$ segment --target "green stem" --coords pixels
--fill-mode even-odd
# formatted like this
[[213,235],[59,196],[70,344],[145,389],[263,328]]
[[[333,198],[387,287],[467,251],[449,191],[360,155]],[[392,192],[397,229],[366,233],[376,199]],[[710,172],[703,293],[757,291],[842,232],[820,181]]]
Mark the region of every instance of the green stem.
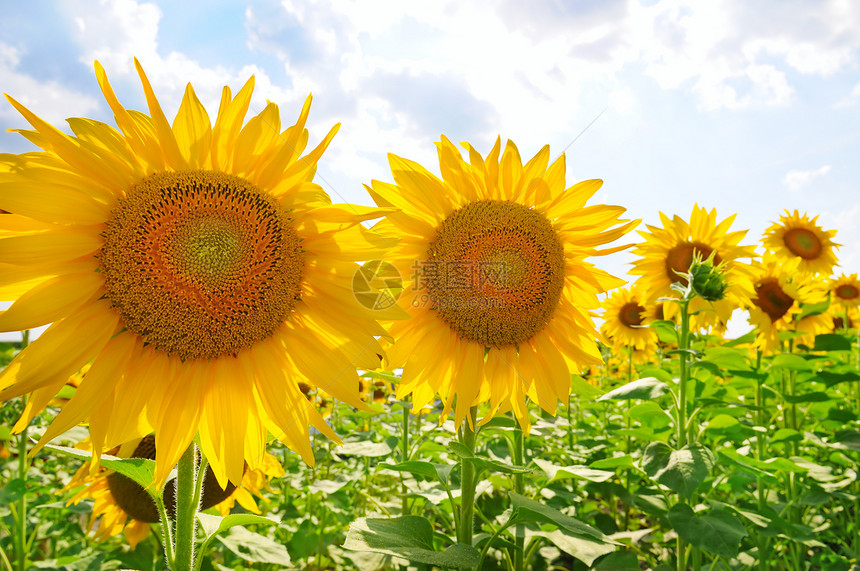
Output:
[[174,537],[173,536],[172,523],[167,513],[163,499],[163,490],[161,490],[154,499],[158,512],[161,524],[162,536],[162,542],[164,547],[166,564],[169,569],[175,569]]
[[196,464],[196,446],[192,443],[180,458],[177,468],[176,498],[175,562],[174,567],[175,571],[190,571],[194,569],[195,547],[196,516],[199,506],[203,478],[205,471],[198,472]]
[[13,568],[4,550],[0,546],[0,559],[3,563],[3,568],[7,571],[13,571]]
[[[404,404],[402,412],[402,426],[401,449],[401,462],[407,462],[409,458],[409,408]],[[401,515],[409,515],[408,497],[408,493],[405,482],[405,479],[401,472]]]
[[[756,379],[755,391],[756,423],[757,427],[761,428],[766,426],[765,411],[765,401],[763,389],[763,381]],[[758,552],[758,566],[760,571],[766,571],[770,563],[765,555],[768,551],[768,538],[762,534],[757,534]],[[764,479],[759,475],[757,479],[757,496],[759,512],[763,512],[767,505],[767,493]],[[756,439],[756,456],[759,461],[766,461],[767,449],[766,432],[758,432]],[[763,353],[758,349],[757,354],[755,371],[759,372]]]
[[[18,528],[16,536],[16,548],[17,564],[19,571],[25,571],[27,568],[27,556],[29,551],[27,547],[27,494],[24,492],[19,500],[17,525],[18,523]],[[26,483],[29,469],[29,460],[27,454],[27,439],[28,427],[25,425],[18,437],[18,475],[20,479]],[[21,352],[29,345],[30,331],[25,329],[22,333]],[[22,413],[26,411],[27,399],[26,395],[22,397]]]
[[506,530],[511,526],[513,521],[516,519],[517,515],[516,511],[514,511],[507,522],[497,530],[493,534],[484,545],[480,553],[480,562],[476,571],[481,571],[485,560],[487,559],[486,555],[493,542]]
[[[689,347],[689,298],[685,297],[679,301],[680,308],[679,355],[679,384],[678,407],[678,419],[677,436],[679,449],[687,445],[687,387],[688,381],[687,360],[688,356],[686,351]],[[686,571],[686,542],[679,534],[676,540],[677,562],[677,571]],[[688,499],[679,494],[679,502],[688,503]]]
[[572,451],[574,444],[574,440],[572,418],[572,412],[571,408],[572,402],[572,396],[570,393],[568,396],[567,410],[566,413],[568,424],[568,448]]
[[[525,528],[524,523],[516,524],[515,534],[514,571],[524,571]],[[524,465],[524,436],[522,431],[518,424],[514,430],[514,435],[513,462],[514,466],[519,467]],[[524,495],[525,491],[524,480],[524,476],[521,472],[514,474],[514,490],[517,494]],[[515,416],[513,421],[517,422]]]
[[687,360],[688,356],[686,351],[689,349],[689,316],[688,312],[689,300],[680,300],[681,320],[679,338],[679,393],[678,420],[677,435],[679,448],[684,447],[687,443],[687,374]]
[[[631,400],[628,399],[626,403],[626,427],[628,431],[626,438],[626,453],[629,455],[632,449],[632,439],[629,433],[631,428]],[[628,357],[627,378],[627,384],[631,383],[633,375],[633,358],[634,348],[628,345],[627,350]],[[625,506],[624,515],[623,529],[627,530],[629,527],[630,511],[629,506]],[[631,470],[625,470],[625,488],[630,494],[630,474]]]
[[[472,546],[474,503],[476,484],[476,472],[474,463],[464,458],[461,462],[461,486],[460,521],[458,529],[458,542]],[[463,423],[460,431],[459,440],[473,455],[475,449],[476,433],[475,429],[477,413],[477,407],[471,407],[468,418]]]

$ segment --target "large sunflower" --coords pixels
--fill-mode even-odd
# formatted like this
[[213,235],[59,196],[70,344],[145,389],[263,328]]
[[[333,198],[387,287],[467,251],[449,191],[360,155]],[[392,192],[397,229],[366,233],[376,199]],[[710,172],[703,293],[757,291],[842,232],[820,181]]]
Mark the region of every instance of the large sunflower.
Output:
[[360,221],[379,216],[376,209],[333,204],[313,179],[318,160],[337,130],[337,125],[306,155],[309,96],[296,123],[282,131],[278,106],[272,103],[243,125],[254,85],[253,76],[235,96],[225,86],[214,126],[189,84],[173,124],[168,122],[140,65],[136,62],[150,114],[125,109],[117,99],[101,66],[96,62],[96,76],[120,130],[89,119],[69,119],[74,136],[65,135],[7,96],[35,130],[19,132],[45,151],[0,158],[0,207],[13,213],[0,218],[0,299],[17,301],[0,316],[0,331],[13,331],[54,323],[0,374],[0,400],[32,392],[16,430],[26,426],[74,372],[93,362],[75,395],[44,434],[40,444],[88,418],[95,454],[155,431],[158,450],[156,480],[160,487],[195,434],[221,485],[241,482],[245,462],[254,470],[262,460],[268,431],[312,464],[313,455],[308,438],[309,423],[333,439],[335,435],[300,392],[297,381],[304,380],[355,406],[362,406],[355,367],[377,367],[382,350],[373,337],[383,333],[372,312],[356,304],[349,286],[358,260],[379,256],[381,249],[369,243]]
[[[159,522],[155,504],[142,488],[128,479],[110,470],[99,469],[89,461],[81,466],[63,490],[77,490],[67,503],[76,504],[89,498],[94,502],[88,525],[90,530],[95,530],[95,539],[102,540],[123,533],[132,549],[150,533],[151,524]],[[254,498],[263,499],[262,490],[272,491],[269,485],[272,478],[285,475],[284,469],[273,455],[264,453],[260,466],[253,470],[246,470],[239,485],[230,484],[225,488],[219,487],[214,481],[214,475],[207,469],[201,500],[201,510],[215,508],[225,517],[237,501],[245,509],[257,514],[261,513]],[[155,452],[154,437],[150,435],[125,444],[112,452],[121,457],[153,457]],[[172,510],[175,496],[175,488],[168,491],[168,510]]]
[[[632,251],[638,257],[629,273],[641,276],[639,281],[646,297],[652,301],[662,297],[679,297],[671,288],[672,283],[686,284],[686,279],[679,275],[687,272],[694,257],[698,255],[705,259],[714,254],[714,264],[723,264],[728,285],[724,299],[712,302],[705,301],[697,296],[690,304],[691,322],[695,327],[724,327],[735,308],[747,306],[752,295],[751,272],[749,264],[740,260],[756,258],[754,246],[741,246],[740,242],[748,231],[729,231],[736,215],[730,216],[718,223],[716,209],[708,211],[694,204],[689,223],[676,215],[671,218],[660,212],[662,227],[647,225],[648,232],[638,231],[645,240]],[[677,311],[676,303],[665,303],[663,307],[666,319],[672,319]]]
[[469,161],[464,161],[457,147],[444,136],[438,146],[442,180],[415,163],[390,154],[394,185],[374,180],[368,190],[379,206],[400,208],[377,226],[401,237],[399,245],[388,258],[407,279],[399,303],[413,318],[392,324],[389,332],[397,340],[389,353],[391,366],[404,368],[397,398],[412,394],[414,409],[419,411],[439,394],[446,414],[453,408],[458,427],[472,406],[489,401],[490,408],[484,419],[511,408],[525,430],[530,426],[524,398],[528,396],[547,411],[554,414],[558,400],[566,400],[571,387],[571,372],[602,361],[595,342],[596,332],[589,311],[599,306],[596,294],[624,283],[589,264],[585,258],[617,251],[595,249],[626,234],[636,223],[619,220],[623,207],[584,204],[603,184],[598,180],[584,181],[565,190],[565,160],[563,156],[548,166],[548,145],[523,166],[516,146],[509,140],[502,154],[499,139],[486,159],[467,143]]
[[602,303],[603,310],[602,317],[605,321],[601,326],[600,330],[617,354],[627,350],[633,350],[637,360],[646,360],[654,355],[657,349],[657,336],[653,329],[647,326],[652,320],[648,314],[647,304],[644,299],[635,288],[619,288],[611,293]]
[[833,242],[832,238],[836,235],[836,231],[826,231],[816,223],[818,217],[809,218],[805,213],[801,216],[797,210],[792,213],[785,209],[785,214],[765,231],[761,242],[766,250],[774,254],[778,260],[785,262],[796,262],[798,272],[809,275],[820,274],[829,275],[837,261],[835,251],[840,245]]
[[830,318],[823,319],[819,316],[811,316],[801,321],[797,321],[803,304],[813,304],[821,302],[823,298],[820,291],[811,284],[797,278],[795,262],[786,265],[773,255],[766,254],[762,260],[754,264],[754,285],[755,293],[749,305],[750,323],[757,327],[756,347],[765,353],[773,352],[779,348],[779,332],[784,331],[805,331],[812,336],[826,331]]

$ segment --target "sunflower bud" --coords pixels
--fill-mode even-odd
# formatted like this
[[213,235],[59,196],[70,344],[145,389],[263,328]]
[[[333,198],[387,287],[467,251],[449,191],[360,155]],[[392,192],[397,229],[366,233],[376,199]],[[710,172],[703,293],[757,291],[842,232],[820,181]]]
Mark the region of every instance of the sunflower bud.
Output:
[[720,264],[714,265],[714,253],[705,260],[698,256],[693,260],[689,268],[690,282],[695,293],[707,301],[717,301],[723,299],[728,285],[725,280],[725,268],[724,264]]

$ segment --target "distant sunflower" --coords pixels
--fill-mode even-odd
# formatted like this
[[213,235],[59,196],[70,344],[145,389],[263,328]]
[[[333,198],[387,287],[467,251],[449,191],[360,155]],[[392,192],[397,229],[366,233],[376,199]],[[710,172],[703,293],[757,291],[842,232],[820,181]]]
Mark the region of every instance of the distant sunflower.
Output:
[[[140,486],[128,479],[108,469],[97,469],[88,461],[75,474],[63,490],[73,490],[84,486],[69,499],[68,504],[77,504],[86,499],[92,499],[94,503],[89,522],[88,528],[95,531],[95,538],[101,541],[123,532],[132,549],[149,534],[151,525],[159,522],[157,509],[153,501]],[[222,489],[217,483],[211,469],[206,472],[201,500],[201,511],[214,507],[224,516],[228,515],[233,505],[238,501],[242,507],[255,513],[261,513],[253,497],[262,498],[262,490],[267,489],[270,478],[284,476],[284,470],[274,456],[265,452],[259,468],[253,470],[246,470],[239,486],[229,485]],[[154,437],[150,436],[127,443],[113,452],[120,457],[137,457],[153,459],[155,455]],[[174,511],[175,491],[171,481],[164,496],[168,512]]]
[[459,151],[444,135],[438,146],[442,180],[416,163],[389,154],[395,184],[373,181],[368,190],[379,206],[399,208],[376,227],[399,236],[401,242],[388,258],[408,280],[398,302],[413,318],[392,324],[390,332],[396,342],[389,352],[390,366],[404,368],[396,398],[412,394],[414,410],[420,410],[439,394],[446,414],[454,408],[458,428],[472,406],[489,401],[490,408],[483,420],[489,420],[497,413],[512,409],[523,429],[531,427],[525,399],[526,395],[550,413],[555,413],[558,400],[566,401],[571,387],[571,372],[602,362],[595,342],[596,332],[589,312],[598,306],[597,294],[624,283],[586,262],[586,258],[622,249],[596,250],[598,246],[617,240],[638,223],[619,220],[623,207],[584,204],[603,184],[598,180],[584,181],[565,190],[565,160],[563,156],[548,166],[548,145],[523,166],[516,146],[509,140],[502,154],[499,139],[486,159],[466,143],[469,161],[464,161]]
[[653,329],[646,326],[652,321],[648,315],[647,305],[641,295],[633,288],[620,288],[612,292],[602,303],[603,310],[602,317],[604,321],[600,330],[617,354],[627,349],[634,350],[641,360],[647,359],[649,355],[653,356],[657,349],[657,336]]
[[800,327],[797,318],[802,310],[802,305],[819,303],[823,299],[811,285],[800,280],[794,279],[793,264],[787,267],[774,256],[766,255],[762,261],[754,264],[755,277],[754,282],[755,295],[748,306],[751,324],[757,327],[757,335],[755,346],[767,354],[779,348],[779,331],[805,331],[813,335],[826,331],[826,321],[819,318],[809,320]]
[[336,125],[315,148],[302,157],[308,141],[307,121],[311,100],[308,96],[296,124],[281,131],[279,108],[273,103],[244,123],[254,85],[253,76],[234,98],[225,86],[214,126],[189,85],[171,126],[139,64],[135,61],[150,112],[127,111],[118,101],[99,63],[95,74],[120,130],[89,119],[69,119],[74,136],[65,135],[7,96],[35,130],[19,132],[45,151],[0,158],[0,207],[13,213],[0,217],[0,287],[4,300],[17,300],[0,318],[2,332],[54,323],[0,374],[0,400],[31,393],[26,410],[14,428],[20,431],[76,371],[92,362],[77,391],[40,440],[40,445],[88,418],[95,454],[154,431],[157,435],[156,482],[160,487],[196,434],[220,485],[241,483],[245,463],[255,470],[262,460],[268,431],[313,464],[307,425],[337,438],[297,388],[302,379],[355,406],[362,406],[355,367],[377,367],[382,349],[373,338],[384,333],[371,312],[356,303],[350,288],[357,261],[378,256],[384,251],[368,242],[360,221],[380,216],[378,209],[332,204],[322,189],[312,182],[318,161],[337,130]]
[[831,297],[831,306],[834,312],[838,313],[853,310],[860,308],[860,280],[857,273],[849,275],[843,274],[830,280],[828,287]]
[[[671,219],[660,211],[662,227],[647,225],[648,232],[638,231],[645,240],[633,250],[633,254],[639,256],[629,273],[641,276],[637,283],[641,284],[646,297],[652,301],[662,297],[679,297],[670,287],[674,283],[687,284],[684,276],[696,255],[706,259],[714,253],[714,264],[725,264],[725,281],[729,284],[724,298],[710,303],[696,296],[690,304],[691,323],[696,327],[720,327],[727,323],[734,309],[748,305],[752,294],[751,271],[749,264],[741,260],[756,258],[754,246],[741,246],[740,242],[748,231],[729,231],[736,215],[731,216],[718,223],[716,209],[708,211],[694,204],[689,223],[676,215]],[[677,303],[663,303],[665,319],[673,319],[677,311]]]
[[840,245],[833,242],[832,238],[836,235],[836,231],[826,231],[816,223],[818,216],[811,219],[805,213],[801,216],[796,209],[792,215],[786,210],[779,220],[767,229],[762,239],[762,243],[766,250],[774,254],[778,260],[785,262],[796,262],[798,271],[810,275],[819,274],[830,275],[837,262],[835,250]]

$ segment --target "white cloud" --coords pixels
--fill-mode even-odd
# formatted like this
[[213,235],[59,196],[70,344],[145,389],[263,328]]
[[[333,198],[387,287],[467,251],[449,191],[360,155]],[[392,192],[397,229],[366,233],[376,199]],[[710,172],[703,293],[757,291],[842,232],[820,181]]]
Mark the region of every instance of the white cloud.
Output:
[[851,107],[860,104],[860,83],[856,83],[848,96],[844,97],[835,103],[834,107],[838,108],[842,108]]
[[[21,53],[15,48],[0,41],[0,74],[3,78],[3,90],[43,119],[57,126],[70,116],[79,116],[92,111],[98,107],[97,101],[91,97],[67,88],[54,81],[42,81],[36,79],[19,69]],[[24,121],[16,110],[9,104],[0,105],[0,117],[10,120],[11,124],[23,127]]]
[[782,183],[792,192],[797,192],[812,181],[829,173],[831,169],[831,165],[824,165],[816,169],[806,170],[794,170],[787,172],[783,178]]
[[306,93],[299,98],[283,87],[277,86],[260,66],[247,65],[239,69],[229,69],[224,66],[206,67],[180,52],[172,51],[165,55],[159,50],[158,33],[162,12],[155,4],[130,0],[100,0],[99,9],[92,9],[90,0],[71,0],[62,6],[71,14],[75,14],[76,33],[75,38],[81,48],[80,61],[88,65],[97,60],[103,65],[111,82],[128,81],[139,85],[133,63],[135,57],[139,60],[168,118],[174,116],[188,83],[192,84],[196,94],[214,119],[223,86],[230,85],[234,94],[251,75],[255,76],[255,94],[252,100],[252,110],[262,110],[266,101],[303,100]]

